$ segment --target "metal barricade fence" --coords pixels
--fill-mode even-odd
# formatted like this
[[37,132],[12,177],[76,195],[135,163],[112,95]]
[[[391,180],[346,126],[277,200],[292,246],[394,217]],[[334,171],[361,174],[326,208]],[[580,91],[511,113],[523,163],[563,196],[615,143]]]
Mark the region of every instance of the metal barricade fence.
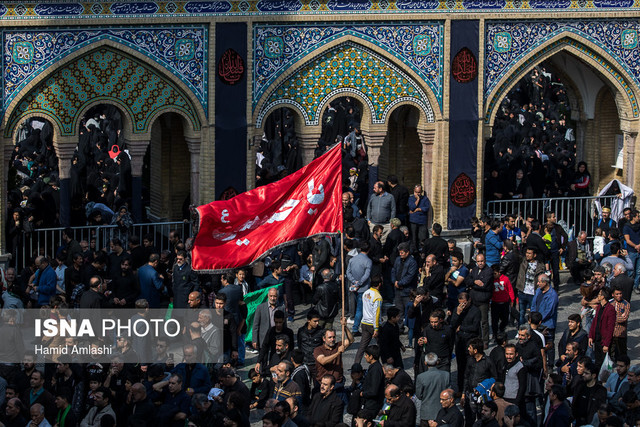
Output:
[[594,215],[598,215],[594,203],[596,200],[600,202],[602,206],[611,206],[611,202],[618,196],[613,195],[611,196],[600,196],[578,197],[531,199],[515,199],[492,201],[487,203],[486,215],[492,218],[502,219],[505,215],[512,214],[525,220],[525,216],[529,215],[545,223],[545,214],[550,211],[556,212],[557,223],[565,222],[567,230],[572,230],[576,233],[583,230],[586,231],[589,236],[593,236],[595,225]]
[[[160,223],[148,223],[134,224],[126,231],[120,230],[114,225],[71,227],[73,239],[79,242],[85,240],[91,244],[95,238],[95,251],[108,247],[110,239],[116,237],[120,238],[126,251],[128,247],[127,237],[133,235],[139,236],[141,245],[145,235],[153,235],[153,244],[160,251],[169,249],[169,235],[171,231],[178,231],[182,240],[193,236],[191,222],[164,222]],[[28,233],[24,232],[22,236],[22,244],[14,250],[15,266],[21,271],[25,266],[25,261],[30,257],[41,255],[54,258],[58,250],[63,245],[62,234],[65,228],[48,228],[44,229],[38,229]]]

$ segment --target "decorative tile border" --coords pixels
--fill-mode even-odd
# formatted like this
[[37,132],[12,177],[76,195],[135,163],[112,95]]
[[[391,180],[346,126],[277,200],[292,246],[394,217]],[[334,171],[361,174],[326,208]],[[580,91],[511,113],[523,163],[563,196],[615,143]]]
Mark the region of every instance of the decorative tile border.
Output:
[[534,64],[538,63],[545,54],[563,45],[568,45],[582,52],[600,64],[623,88],[630,102],[633,116],[640,117],[640,110],[637,98],[625,79],[609,65],[607,61],[602,56],[583,44],[573,39],[562,39],[550,44],[543,49],[537,52],[531,57],[525,61],[520,63],[511,70],[511,74],[502,87],[500,91],[493,96],[487,108],[485,118],[485,123],[490,123],[491,116],[495,107],[502,99],[506,95],[504,88],[508,86],[517,79],[521,78],[524,72]]
[[254,52],[253,107],[254,111],[263,94],[277,78],[293,64],[315,51],[321,52],[323,46],[332,41],[348,36],[358,38],[380,47],[421,76],[434,94],[441,108],[442,105],[444,28],[442,23],[436,22],[417,25],[402,24],[400,25],[386,24],[313,26],[256,25],[254,29]]
[[206,113],[208,98],[207,90],[208,74],[208,27],[203,25],[198,26],[160,27],[66,28],[48,28],[31,31],[27,30],[9,30],[3,32],[3,103],[5,107],[11,102],[24,87],[43,71],[68,55],[84,47],[105,39],[120,43],[161,64],[182,81],[192,90]]
[[590,41],[604,50],[617,62],[619,66],[632,76],[636,83],[640,83],[640,50],[637,49],[640,21],[636,20],[549,20],[545,21],[528,21],[520,22],[512,21],[488,22],[485,31],[485,88],[484,96],[485,102],[495,89],[500,80],[522,61],[522,58],[534,51],[554,37],[564,33],[572,33]]
[[350,93],[358,95],[367,105],[372,114],[372,123],[385,123],[390,110],[400,102],[411,102],[418,106],[425,114],[428,122],[435,122],[435,116],[431,105],[424,91],[404,72],[374,51],[352,42],[345,42],[321,53],[318,57],[303,66],[270,93],[256,120],[256,126],[260,127],[265,116],[272,107],[282,104],[294,105],[303,115],[306,125],[314,126],[319,123],[322,111],[328,100],[339,93]]
[[253,16],[293,14],[299,15],[377,14],[430,13],[529,12],[551,11],[569,13],[583,11],[638,11],[640,7],[638,0],[350,0],[303,0],[179,1],[81,1],[55,0],[44,2],[14,2],[0,4],[0,19],[8,20],[23,19],[58,19],[73,18],[77,19],[108,18],[224,16]]
[[97,100],[114,101],[127,110],[133,121],[135,134],[147,132],[155,114],[168,108],[182,111],[196,130],[200,128],[199,118],[190,100],[185,97],[173,81],[157,74],[152,65],[110,46],[103,46],[76,59],[55,71],[26,95],[12,112],[5,129],[5,136],[9,135],[22,117],[27,113],[42,112],[53,118],[61,129],[62,135],[74,135],[77,131],[79,115],[87,105]]

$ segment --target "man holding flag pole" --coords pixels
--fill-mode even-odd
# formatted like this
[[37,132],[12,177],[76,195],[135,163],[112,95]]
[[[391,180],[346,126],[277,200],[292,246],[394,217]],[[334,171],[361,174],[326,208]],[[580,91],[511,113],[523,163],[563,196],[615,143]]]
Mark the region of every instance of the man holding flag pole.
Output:
[[[240,194],[228,200],[217,201],[198,207],[199,225],[192,253],[193,270],[204,273],[222,273],[237,267],[251,265],[263,257],[270,251],[314,236],[340,233],[343,244],[343,226],[341,180],[341,146],[337,144],[306,166],[278,181]],[[247,303],[249,312],[247,320],[249,326],[256,306],[265,301],[267,289],[245,295],[245,302],[249,296],[251,304]],[[341,281],[344,285],[344,265],[342,265]],[[343,338],[345,335],[345,322],[341,322]],[[342,301],[342,319],[345,305]]]

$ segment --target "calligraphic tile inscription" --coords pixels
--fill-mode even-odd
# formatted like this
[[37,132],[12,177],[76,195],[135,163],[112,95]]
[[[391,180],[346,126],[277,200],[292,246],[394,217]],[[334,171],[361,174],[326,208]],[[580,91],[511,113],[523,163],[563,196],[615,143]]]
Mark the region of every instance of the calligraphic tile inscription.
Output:
[[235,85],[241,80],[245,72],[245,66],[242,58],[234,49],[228,49],[220,58],[217,69],[218,76],[222,82],[228,85]]
[[463,48],[457,53],[452,62],[451,71],[454,78],[458,83],[469,83],[477,78],[478,70],[477,60],[471,51],[467,47]]
[[456,206],[461,208],[469,206],[476,200],[476,186],[470,177],[464,173],[460,173],[452,183],[449,196],[452,203]]

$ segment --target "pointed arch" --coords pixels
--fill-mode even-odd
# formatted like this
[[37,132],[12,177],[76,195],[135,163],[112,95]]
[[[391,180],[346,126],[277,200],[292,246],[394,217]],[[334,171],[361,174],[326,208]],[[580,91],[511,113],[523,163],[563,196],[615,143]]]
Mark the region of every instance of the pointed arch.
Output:
[[[149,75],[153,76],[175,95],[182,99],[174,107],[189,116],[193,128],[198,129],[206,122],[206,114],[196,95],[185,84],[163,65],[125,45],[109,39],[102,39],[86,46],[68,55],[43,71],[19,92],[7,107],[3,124],[5,136],[13,132],[12,126],[27,114],[28,105],[24,104],[26,100],[40,89],[50,88],[55,82],[51,81],[52,77],[61,75],[71,66],[88,58],[96,52],[107,51],[126,58],[136,65],[148,70]],[[72,108],[74,114],[66,119],[73,123],[63,123],[59,114],[55,113],[55,109],[47,113],[55,117],[54,121],[65,134],[74,135],[82,117],[81,113],[97,103],[112,103],[119,106],[128,117],[132,133],[148,132],[150,124],[147,116],[141,126],[140,120],[134,119],[134,111],[142,106],[131,105],[123,101],[122,97],[112,94],[105,95],[74,105],[63,105],[57,110]],[[164,106],[160,105],[148,114],[151,114]],[[42,114],[48,110],[43,109],[37,112]]]
[[[423,111],[425,116],[432,122],[441,118],[438,99],[427,82],[412,70],[402,65],[396,56],[365,40],[351,35],[345,35],[330,42],[311,52],[290,66],[288,70],[280,75],[264,92],[256,104],[254,112],[254,122],[258,129],[268,110],[280,104],[290,104],[295,106],[302,114],[308,126],[317,124],[318,118],[315,113],[320,112],[329,99],[334,97],[336,91],[350,92],[359,95],[364,104],[371,106],[377,103],[377,99],[372,100],[370,95],[366,94],[361,90],[364,85],[355,83],[350,86],[336,80],[335,85],[328,82],[324,87],[332,90],[326,90],[313,106],[304,106],[302,100],[284,96],[283,88],[297,75],[306,69],[317,71],[323,64],[326,69],[326,62],[331,54],[347,48],[359,51],[379,62],[386,68],[392,70],[391,75],[405,83],[409,93],[404,96],[395,96],[371,114],[371,123],[384,123],[391,109],[400,102],[413,101]],[[394,89],[397,93],[400,85],[396,79]],[[392,90],[390,85],[382,90]],[[370,69],[364,65],[363,69]]]
[[640,108],[637,96],[640,92],[633,79],[616,60],[597,46],[592,42],[574,33],[566,31],[559,34],[542,44],[536,49],[518,60],[518,65],[514,67],[499,80],[494,91],[487,98],[485,104],[485,123],[492,127],[494,122],[497,111],[496,106],[517,83],[521,77],[530,72],[536,65],[562,51],[569,53],[582,61],[589,67],[596,71],[608,85],[614,89],[618,111],[620,118],[631,118],[640,116]]

